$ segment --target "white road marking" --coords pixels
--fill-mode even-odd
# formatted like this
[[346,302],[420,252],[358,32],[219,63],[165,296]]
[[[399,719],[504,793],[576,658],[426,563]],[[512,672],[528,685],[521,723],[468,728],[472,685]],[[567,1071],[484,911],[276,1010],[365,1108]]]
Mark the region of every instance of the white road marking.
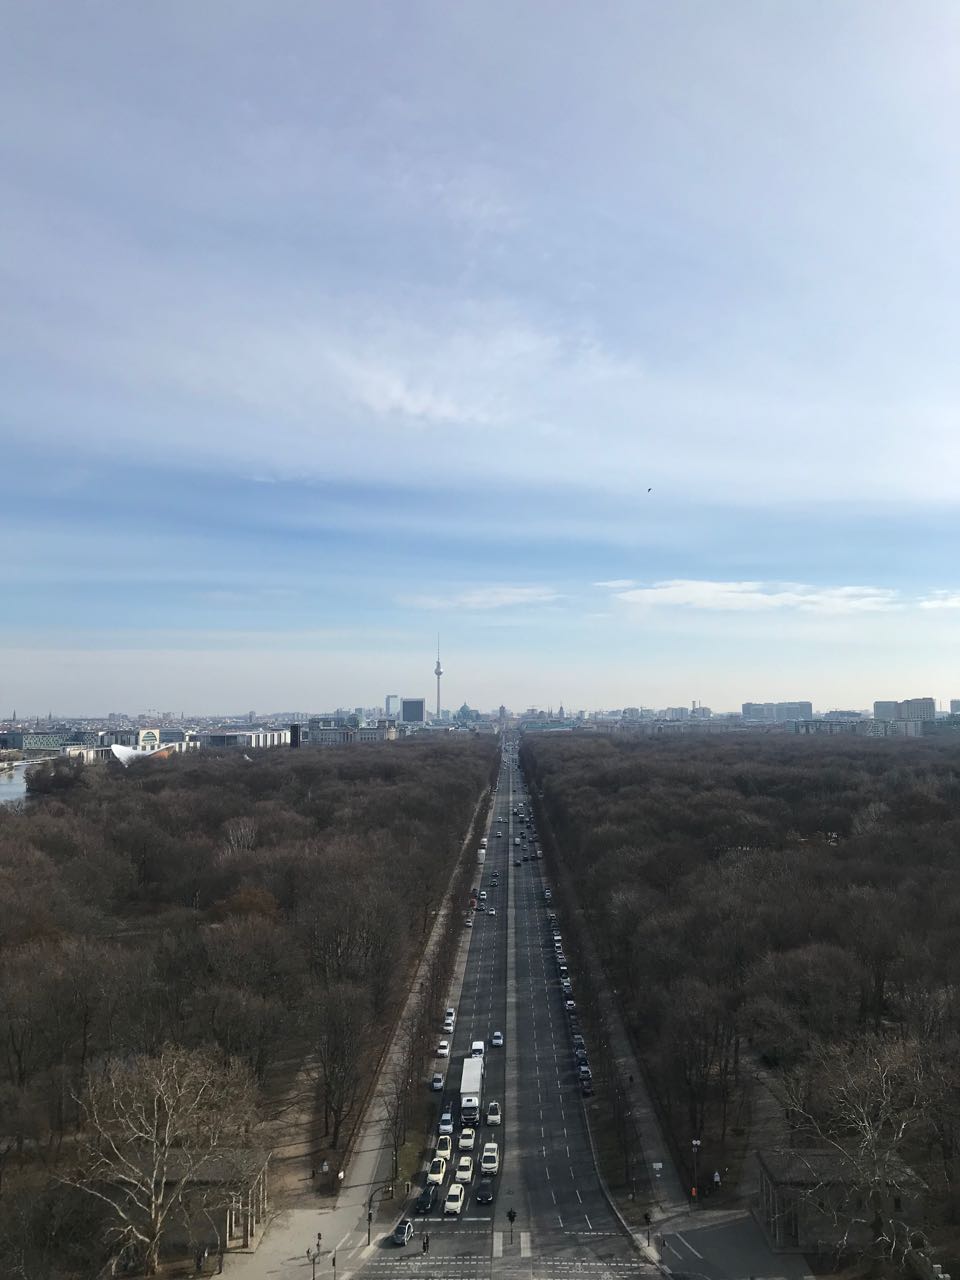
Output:
[[703,1261],[703,1255],[693,1246],[689,1243],[681,1233],[677,1232],[676,1236],[684,1245],[692,1253]]
[[588,1228],[592,1231],[592,1224],[588,1216],[585,1212],[584,1216],[587,1223]]
[[520,1236],[520,1246],[522,1258],[531,1256],[531,1233],[528,1231],[521,1231]]
[[503,1251],[503,1231],[494,1231],[493,1236],[492,1257],[497,1258],[502,1257]]
[[581,1194],[578,1189],[577,1191],[576,1189],[576,1193],[578,1200],[581,1204],[583,1203]]
[[557,1198],[555,1192],[551,1190],[551,1194],[553,1201],[553,1202],[556,1206],[557,1200]]

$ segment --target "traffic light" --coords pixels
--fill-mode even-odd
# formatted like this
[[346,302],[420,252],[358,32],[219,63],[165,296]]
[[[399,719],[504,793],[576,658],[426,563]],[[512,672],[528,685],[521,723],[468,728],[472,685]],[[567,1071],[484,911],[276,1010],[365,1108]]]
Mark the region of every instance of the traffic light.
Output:
[[511,1207],[508,1211],[507,1216],[512,1227],[516,1219],[517,1215],[515,1210]]

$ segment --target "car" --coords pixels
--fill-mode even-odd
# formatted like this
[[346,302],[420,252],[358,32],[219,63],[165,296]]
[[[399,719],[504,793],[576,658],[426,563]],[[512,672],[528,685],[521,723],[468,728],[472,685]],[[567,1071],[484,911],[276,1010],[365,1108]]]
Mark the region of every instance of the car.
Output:
[[483,1178],[478,1183],[475,1190],[475,1201],[479,1204],[488,1204],[492,1202],[494,1197],[494,1184],[491,1178]]
[[564,978],[561,983],[561,990],[565,996],[571,997],[573,991],[571,982],[568,978]]
[[515,837],[514,842],[515,847],[519,847],[521,842],[520,841],[519,837]]
[[468,1183],[472,1181],[474,1169],[474,1161],[472,1157],[468,1155],[462,1155],[458,1161],[455,1176],[455,1181],[463,1183]]
[[434,1073],[431,1082],[431,1089],[434,1091],[442,1091],[444,1086],[444,1076],[440,1073]]
[[548,889],[544,891],[544,896],[545,900],[549,902],[552,898],[552,891]]
[[525,863],[529,861],[528,855],[524,854],[522,860]]
[[576,1065],[586,1065],[588,1062],[588,1055],[586,1049],[583,1047],[577,1047],[574,1051],[574,1060]]
[[503,1047],[504,1039],[502,1031],[494,1031],[491,1041],[492,1047]]
[[593,1096],[594,1092],[592,1080],[588,1079],[585,1079],[580,1081],[581,1095],[587,1097]]
[[444,1039],[439,1042],[436,1052],[436,1056],[441,1057],[449,1057],[450,1050],[449,1041]]
[[453,1034],[455,1025],[452,1020],[444,1020],[442,1027],[442,1031],[449,1034]]
[[465,1189],[463,1185],[459,1183],[454,1183],[448,1190],[444,1203],[443,1211],[444,1215],[454,1215],[459,1216],[462,1212],[465,1199]]
[[414,1232],[413,1223],[408,1219],[402,1219],[392,1233],[391,1239],[394,1243],[401,1246],[405,1246],[413,1236]]
[[481,902],[477,904],[476,911],[479,913],[486,913],[486,905]]
[[438,1185],[442,1185],[446,1178],[447,1168],[447,1161],[443,1157],[437,1156],[431,1162],[427,1175],[427,1181]]
[[587,1064],[581,1064],[578,1069],[579,1078],[582,1080],[592,1080],[592,1072],[590,1068]]
[[575,1001],[571,999],[566,999],[564,1003],[565,1011],[569,1014],[575,1012],[577,1007]]
[[520,867],[522,864],[520,859],[515,859],[513,865],[516,867]]
[[487,1125],[500,1125],[502,1121],[501,1107],[498,1101],[491,1101],[488,1105],[486,1119]]
[[490,907],[487,912],[488,916],[496,916],[496,908]]
[[581,1047],[585,1047],[585,1042],[584,1037],[580,1034],[575,1034],[572,1038],[574,1046],[578,1048]]
[[436,1147],[435,1155],[447,1160],[451,1159],[452,1155],[452,1136],[443,1133],[438,1139]]
[[467,917],[464,922],[465,928],[472,928],[474,923],[472,917]]
[[487,893],[485,890],[481,890],[479,897],[480,901],[486,901],[487,897]]
[[502,838],[503,833],[502,831],[498,829],[496,833],[496,837],[498,838]]
[[471,1051],[470,1056],[473,1058],[484,1058],[485,1054],[485,1044],[483,1040],[476,1040],[471,1043]]
[[438,1128],[439,1135],[452,1135],[454,1130],[452,1112],[448,1107],[441,1115]]
[[415,1212],[423,1214],[432,1212],[435,1207],[439,1192],[438,1184],[430,1182],[426,1184],[419,1194],[415,1203]]
[[444,1020],[446,1021],[455,1022],[456,1016],[456,1012],[455,1008],[451,1006],[446,1008],[444,1012]]
[[467,1127],[462,1130],[458,1140],[458,1149],[464,1151],[471,1151],[474,1149],[476,1133],[474,1128]]
[[481,1173],[489,1175],[494,1175],[498,1173],[500,1168],[499,1153],[499,1145],[495,1142],[489,1142],[484,1145],[481,1157],[480,1167]]

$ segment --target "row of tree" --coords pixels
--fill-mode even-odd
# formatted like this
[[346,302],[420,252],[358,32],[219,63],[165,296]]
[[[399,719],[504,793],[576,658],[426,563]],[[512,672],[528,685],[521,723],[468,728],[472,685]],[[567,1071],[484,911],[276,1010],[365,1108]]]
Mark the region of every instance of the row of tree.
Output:
[[[106,1112],[93,1099],[133,1061],[144,1079],[162,1078],[165,1061],[212,1073],[210,1095],[223,1094],[215,1076],[249,1082],[248,1096],[256,1099],[264,1084],[308,1058],[314,1062],[323,1146],[338,1150],[349,1131],[445,888],[475,807],[495,768],[495,745],[480,739],[443,739],[258,755],[253,764],[236,755],[197,754],[123,768],[102,766],[40,773],[28,804],[0,811],[0,1258],[30,1256],[30,1276],[94,1274],[103,1240],[111,1253],[137,1236],[154,1266],[164,1223],[134,1202],[127,1217],[101,1197],[102,1218],[66,1211],[73,1201],[64,1170],[83,1168],[82,1146]],[[104,1184],[103,1166],[89,1166],[84,1189]],[[229,1141],[252,1142],[249,1117]],[[57,1241],[56,1224],[62,1216],[69,1240]]]
[[[743,1069],[747,1050],[778,1072],[797,1137],[842,1142],[830,1119],[844,1113],[838,1060],[856,1063],[859,1083],[923,1078],[923,1091],[903,1086],[904,1124],[890,1124],[879,1148],[895,1139],[897,1161],[922,1173],[934,1210],[956,1217],[960,1151],[955,1138],[960,1121],[955,1064],[960,1043],[960,750],[948,741],[881,742],[746,735],[733,740],[619,741],[577,735],[525,738],[522,756],[564,871],[633,1030],[682,1161],[696,1135],[712,1145],[711,1158],[721,1159],[732,1116],[746,1114],[754,1073]],[[885,1223],[882,1235],[903,1242],[906,1233]]]

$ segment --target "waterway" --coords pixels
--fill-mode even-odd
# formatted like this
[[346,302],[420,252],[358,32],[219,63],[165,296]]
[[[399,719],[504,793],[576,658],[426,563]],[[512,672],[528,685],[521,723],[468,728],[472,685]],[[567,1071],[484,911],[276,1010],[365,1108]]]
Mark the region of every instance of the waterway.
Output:
[[15,801],[23,800],[26,796],[25,765],[20,764],[15,766],[13,770],[0,770],[0,804],[11,803]]

